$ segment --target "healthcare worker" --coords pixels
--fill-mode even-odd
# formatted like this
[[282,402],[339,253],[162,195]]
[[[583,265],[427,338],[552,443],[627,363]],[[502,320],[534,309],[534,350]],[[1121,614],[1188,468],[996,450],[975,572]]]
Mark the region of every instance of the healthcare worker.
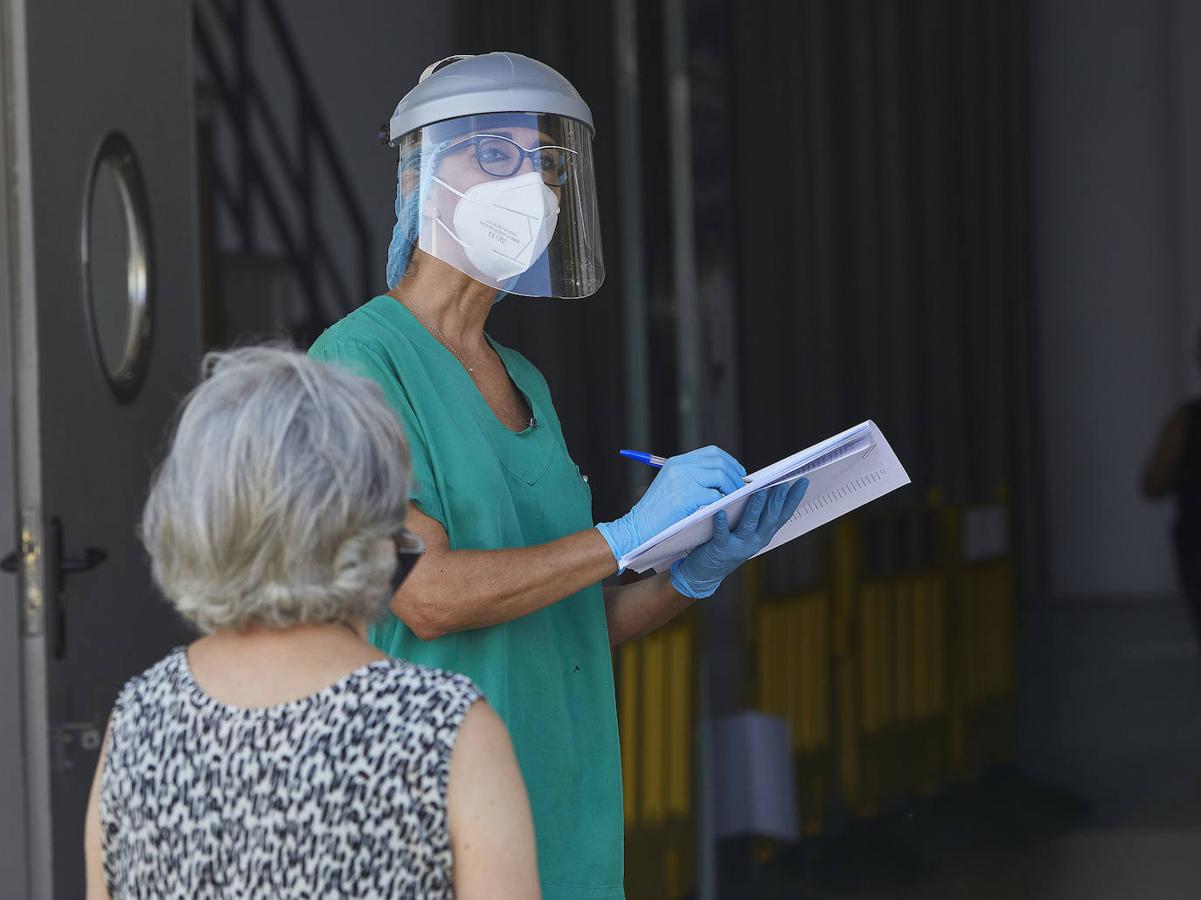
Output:
[[719,514],[714,537],[663,574],[602,592],[601,580],[617,571],[617,560],[663,528],[742,485],[745,469],[728,454],[712,446],[671,458],[630,513],[610,523],[593,523],[590,488],[569,455],[546,381],[525,356],[492,340],[484,330],[490,309],[504,295],[569,299],[587,297],[599,289],[604,276],[592,160],[593,121],[589,108],[566,79],[538,61],[507,52],[435,62],[394,110],[385,138],[399,150],[396,222],[387,263],[388,293],[373,299],[322,334],[310,353],[375,380],[404,425],[412,453],[412,504],[408,527],[425,539],[426,555],[394,596],[390,614],[370,631],[374,645],[394,656],[465,674],[476,682],[508,726],[531,799],[543,896],[552,900],[607,900],[624,897],[622,795],[611,647],[652,630],[716,589],[724,577],[765,545],[799,504],[805,483],[756,494],[734,531]]

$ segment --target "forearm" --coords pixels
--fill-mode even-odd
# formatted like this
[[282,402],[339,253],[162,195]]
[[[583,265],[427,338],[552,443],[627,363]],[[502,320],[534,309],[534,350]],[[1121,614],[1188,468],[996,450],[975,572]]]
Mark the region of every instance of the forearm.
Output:
[[661,627],[696,601],[682,595],[671,586],[669,573],[662,573],[630,584],[609,588],[605,592],[606,615],[608,624],[611,646],[615,646],[634,639]]
[[429,554],[420,561],[393,600],[392,609],[421,639],[433,639],[449,633],[490,626],[529,615],[611,575],[617,568],[612,552],[603,537],[593,528],[543,545],[501,550],[447,550]]

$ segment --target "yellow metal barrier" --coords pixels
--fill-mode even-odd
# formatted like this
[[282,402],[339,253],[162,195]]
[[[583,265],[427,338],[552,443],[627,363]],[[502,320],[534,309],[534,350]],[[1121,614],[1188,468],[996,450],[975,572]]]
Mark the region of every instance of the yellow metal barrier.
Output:
[[944,779],[948,768],[945,735],[948,709],[947,668],[947,630],[948,582],[945,576],[927,573],[916,577],[910,587],[912,594],[901,606],[903,617],[912,617],[912,635],[908,660],[912,668],[910,703],[907,720],[915,723],[912,732],[912,762],[910,787],[925,795],[932,794]]
[[[965,561],[959,552],[956,579],[956,602],[950,627],[954,650],[950,663],[952,691],[951,698],[952,711],[948,737],[952,772],[960,779],[970,779],[990,764],[1011,760],[1013,752],[1016,711],[1016,686],[1014,668],[1014,604],[1012,563],[1007,553],[980,560]],[[957,516],[957,531],[962,532],[962,523]]]
[[[869,816],[906,795],[934,793],[949,777],[970,778],[989,763],[1008,759],[1013,743],[1014,675],[1013,652],[1014,611],[1012,565],[1007,552],[964,560],[963,511],[943,505],[934,494],[926,507],[842,518],[820,533],[819,574],[809,586],[767,587],[760,562],[748,564],[743,575],[752,661],[752,700],[757,708],[788,721],[796,769],[797,799],[804,834],[821,833],[837,804],[853,815]],[[696,608],[666,628],[618,649],[615,659],[627,838],[627,895],[633,900],[677,900],[695,891],[694,731],[700,611]],[[884,560],[877,559],[880,540],[896,543]]]
[[829,591],[817,589],[802,593],[765,596],[761,584],[761,571],[757,564],[747,567],[743,582],[747,595],[758,599],[754,608],[755,648],[754,693],[757,709],[783,718],[788,723],[794,757],[798,805],[803,834],[819,834],[827,817],[831,794],[830,661],[831,601]]
[[[889,802],[910,794],[934,792],[945,776],[947,614],[949,581],[932,511],[908,509],[868,518],[848,517],[836,523],[834,552],[841,638],[835,645],[838,693],[838,764],[843,803],[852,814],[870,817]],[[877,541],[902,546],[883,563],[878,560],[869,565],[866,556],[880,557],[879,548],[872,549],[864,539],[864,522],[872,524]]]
[[925,506],[844,517],[827,529],[817,583],[804,588],[766,590],[757,567],[750,567],[744,582],[751,608],[756,707],[787,719],[792,733],[802,825],[806,833],[820,832],[836,799],[852,815],[867,816],[908,795],[934,793],[949,777],[970,777],[984,765],[1007,758],[1012,745],[1014,695],[1012,565],[1006,551],[986,560],[963,560],[962,511],[943,505],[935,492]]
[[699,617],[694,609],[665,628],[616,650],[617,697],[622,759],[626,839],[627,896],[632,900],[674,900],[690,895],[695,887],[695,815],[692,800],[694,779],[693,750]]

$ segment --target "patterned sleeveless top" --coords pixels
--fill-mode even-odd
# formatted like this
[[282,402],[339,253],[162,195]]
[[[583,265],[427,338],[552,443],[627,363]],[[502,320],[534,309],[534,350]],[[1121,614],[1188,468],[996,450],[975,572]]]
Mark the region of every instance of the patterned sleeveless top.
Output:
[[207,696],[192,679],[183,647],[126,685],[115,705],[101,786],[102,851],[105,875],[111,897],[453,898],[452,860],[445,805],[450,756],[463,716],[480,695],[468,678],[393,659],[372,662],[309,697],[257,710],[224,705]]

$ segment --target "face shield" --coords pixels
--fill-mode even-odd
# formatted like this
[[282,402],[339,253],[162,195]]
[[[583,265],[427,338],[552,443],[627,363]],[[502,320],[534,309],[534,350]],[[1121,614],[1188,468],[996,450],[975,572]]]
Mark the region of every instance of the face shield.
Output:
[[553,114],[505,112],[463,116],[413,129],[399,138],[397,221],[389,257],[388,280],[391,287],[401,280],[415,247],[501,292],[522,296],[573,299],[589,296],[599,289],[604,277],[589,126],[574,118]]

